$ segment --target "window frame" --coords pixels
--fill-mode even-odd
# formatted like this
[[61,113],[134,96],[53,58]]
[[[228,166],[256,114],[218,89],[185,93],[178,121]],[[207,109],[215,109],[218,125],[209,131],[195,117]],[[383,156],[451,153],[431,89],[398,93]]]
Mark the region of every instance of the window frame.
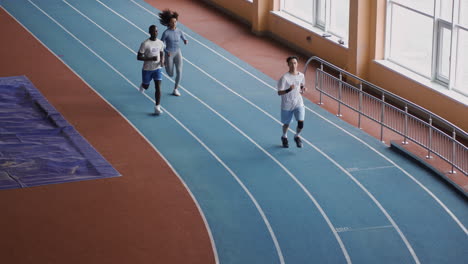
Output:
[[[387,11],[386,24],[387,24],[385,32],[385,42],[384,55],[384,59],[393,63],[405,69],[425,78],[431,78],[423,73],[417,71],[391,58],[390,53],[391,55],[391,48],[391,34],[393,31],[392,25],[393,15],[392,17],[393,12],[393,5],[395,5],[408,10],[424,16],[429,18],[433,17],[424,12],[414,9],[415,8],[405,6],[397,2],[393,2],[392,6],[388,4],[393,0],[387,0]],[[434,53],[434,43],[432,45],[432,53]],[[431,66],[431,71],[435,68]],[[434,36],[432,40],[434,41]],[[390,12],[388,11],[390,8]]]
[[[468,30],[460,24],[461,11],[460,6],[462,0],[448,0],[452,2],[452,13],[450,21],[441,18],[441,9],[442,2],[447,0],[434,0],[434,4],[433,15],[431,15],[400,3],[396,0],[386,0],[386,19],[384,49],[384,60],[388,61],[401,67],[409,71],[425,78],[432,82],[437,83],[450,91],[455,91],[461,95],[468,96],[465,92],[461,91],[455,87],[455,82],[458,60],[462,60],[457,55],[459,42],[458,35],[458,30]],[[390,56],[392,55],[391,39],[395,29],[393,28],[394,10],[395,6],[412,11],[430,18],[433,20],[432,54],[431,61],[431,76],[427,76],[423,73],[419,72],[407,65],[403,65]],[[442,65],[443,61],[442,54],[443,41],[442,36],[444,30],[450,31],[450,41],[448,78],[442,74]]]
[[[453,36],[453,29],[452,24],[444,20],[438,19],[436,24],[437,24],[435,32],[437,32],[435,37],[436,41],[436,49],[435,56],[433,59],[435,64],[434,71],[434,77],[435,81],[447,86],[449,85],[450,78],[452,66],[451,59],[452,55],[453,48],[452,50]],[[443,39],[442,40],[443,35],[442,32],[444,28],[450,31],[450,40],[449,63],[449,72],[447,78],[442,75],[441,71],[442,63],[443,63],[442,59],[442,55]]]
[[[331,1],[335,0],[310,0],[312,11],[312,16],[311,21],[297,15],[290,11],[285,8],[286,2],[287,0],[280,0],[280,12],[283,12],[308,24],[315,28],[316,28],[322,31],[326,34],[332,35],[339,39],[344,40],[347,44],[349,40],[349,17],[348,15],[347,28],[347,33],[345,36],[339,33],[330,30],[331,10],[332,5]],[[325,5],[325,11],[324,17],[325,21],[321,21],[319,17],[320,8],[322,4]],[[326,35],[323,36],[327,37]],[[288,1],[294,1],[290,0]],[[349,8],[348,11],[349,14]]]

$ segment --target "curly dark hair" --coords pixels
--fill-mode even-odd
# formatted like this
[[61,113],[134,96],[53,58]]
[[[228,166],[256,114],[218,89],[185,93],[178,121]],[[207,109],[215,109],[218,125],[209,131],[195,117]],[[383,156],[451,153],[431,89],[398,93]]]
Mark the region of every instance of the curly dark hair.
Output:
[[174,19],[178,20],[178,16],[179,16],[177,12],[166,9],[167,10],[163,10],[160,14],[159,12],[159,19],[161,24],[167,27],[169,26],[169,23],[172,18],[176,18]]

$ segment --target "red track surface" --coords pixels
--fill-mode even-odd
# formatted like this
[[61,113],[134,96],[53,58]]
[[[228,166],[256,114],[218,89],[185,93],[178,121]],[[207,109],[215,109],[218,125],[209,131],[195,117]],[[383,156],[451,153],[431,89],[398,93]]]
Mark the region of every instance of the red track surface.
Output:
[[[4,263],[214,263],[212,249],[203,221],[185,188],[161,158],[133,128],[33,37],[4,12],[0,12],[2,42],[0,76],[26,75],[46,97],[65,117],[123,176],[118,178],[70,183],[15,190],[0,191],[0,254]],[[180,22],[275,79],[279,78],[287,69],[285,58],[295,52],[268,39],[253,36],[248,27],[224,15],[201,1],[183,0],[146,0],[158,9],[172,8],[180,13]],[[362,129],[368,133],[380,139],[380,127],[367,120],[363,120]],[[356,114],[342,107],[343,120],[356,125]],[[308,79],[309,87],[307,98],[313,102],[318,103],[318,94],[313,88],[312,79]],[[324,108],[336,114],[337,104],[324,98]],[[453,177],[468,191],[468,178],[458,174]],[[396,140],[401,141],[400,137],[386,131],[384,135],[384,141]],[[446,166],[435,158],[432,162],[435,167]],[[306,58],[301,57],[302,66]]]
[[113,263],[213,263],[214,259],[210,241],[203,221],[192,199],[178,178],[157,153],[128,123],[61,62],[4,11],[0,8],[0,33],[2,37],[0,76],[11,76],[26,75],[51,103],[123,176],[115,178],[51,185],[29,188],[0,191],[0,254],[2,263]]

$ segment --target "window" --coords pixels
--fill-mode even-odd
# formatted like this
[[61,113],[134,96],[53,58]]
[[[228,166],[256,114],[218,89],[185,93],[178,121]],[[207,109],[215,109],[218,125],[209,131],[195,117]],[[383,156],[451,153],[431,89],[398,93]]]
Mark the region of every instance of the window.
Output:
[[437,83],[441,84],[449,89],[468,96],[468,44],[468,0],[387,0],[387,22],[385,55],[386,59]]
[[346,41],[348,40],[349,24],[349,4],[350,0],[281,0],[281,11],[285,12],[325,32],[333,35]]
[[462,1],[460,2],[459,15],[459,24],[464,27],[467,28],[468,28],[468,1]]
[[[389,41],[390,48],[388,55],[388,59],[396,63],[406,67],[424,76],[429,78],[431,74],[431,61],[433,41],[433,20],[426,16],[402,7],[396,4],[393,8],[390,31],[391,37]],[[411,24],[407,22],[411,20]]]
[[437,32],[439,32],[437,46],[438,46],[437,57],[436,79],[440,80],[444,83],[448,84],[449,80],[450,55],[450,48],[451,38],[451,29],[449,23],[444,23],[440,20],[439,25]]
[[335,0],[330,2],[330,9],[333,12],[330,12],[329,29],[330,32],[336,35],[348,39],[349,17],[349,8],[350,10],[349,4],[350,0]]
[[298,18],[310,23],[313,23],[313,7],[312,0],[285,0],[283,1],[282,2],[282,11],[284,11]]

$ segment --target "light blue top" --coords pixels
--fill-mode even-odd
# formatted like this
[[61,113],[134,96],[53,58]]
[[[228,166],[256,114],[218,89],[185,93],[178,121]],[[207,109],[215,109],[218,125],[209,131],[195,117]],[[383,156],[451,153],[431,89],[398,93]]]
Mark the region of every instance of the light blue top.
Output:
[[166,45],[166,47],[165,51],[168,52],[175,52],[179,50],[179,40],[181,39],[185,41],[186,41],[183,31],[177,28],[174,30],[167,28],[163,33],[161,39]]

